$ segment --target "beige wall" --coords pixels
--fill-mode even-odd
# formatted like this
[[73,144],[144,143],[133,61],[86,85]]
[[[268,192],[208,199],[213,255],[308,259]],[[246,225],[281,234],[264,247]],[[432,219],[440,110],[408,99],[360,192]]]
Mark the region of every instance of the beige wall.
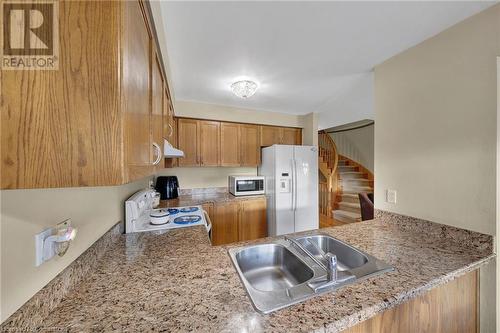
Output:
[[[392,58],[375,68],[375,207],[382,209],[494,235],[496,231],[495,215],[496,139],[496,56],[500,54],[500,4],[495,6],[458,24],[430,39]],[[481,271],[481,332],[494,332],[494,313],[495,277],[494,270],[490,267]],[[397,204],[386,204],[384,194],[387,188],[397,190]]]
[[359,163],[369,170],[373,173],[374,169],[374,125],[364,127],[330,134],[336,145],[339,153]]
[[[1,270],[0,274],[1,288],[0,318],[2,322],[66,267],[116,223],[123,220],[125,199],[139,189],[147,187],[147,179],[125,185],[113,187],[71,188],[61,189],[11,190],[0,191],[1,199],[0,231],[1,239]],[[78,229],[77,236],[65,256],[56,258],[35,268],[35,258],[34,235],[39,232],[68,218],[72,218],[72,225]]]
[[[497,170],[496,177],[497,175],[496,210],[496,246],[498,246],[498,241],[500,238],[500,129],[500,64],[500,54],[497,58],[497,157]],[[497,303],[496,312],[496,328],[500,327],[500,279],[498,278],[496,280],[496,305]],[[499,277],[500,277],[500,266],[497,258],[496,273],[496,277]],[[498,247],[496,252],[498,253]]]
[[311,145],[318,146],[318,113],[310,113],[302,116],[303,127],[302,136],[304,146],[305,145]]
[[262,111],[250,109],[240,108],[197,102],[177,100],[175,106],[175,115],[179,117],[185,117],[216,120],[249,123],[296,127],[304,128],[304,121],[303,116],[297,115],[293,115],[282,113]]
[[193,168],[184,167],[182,168],[163,169],[158,175],[166,176],[167,175],[174,175],[178,177],[180,188],[185,189],[215,187],[228,187],[228,175],[257,175],[257,168],[245,167],[237,168],[239,167],[204,167],[200,168],[192,167]]

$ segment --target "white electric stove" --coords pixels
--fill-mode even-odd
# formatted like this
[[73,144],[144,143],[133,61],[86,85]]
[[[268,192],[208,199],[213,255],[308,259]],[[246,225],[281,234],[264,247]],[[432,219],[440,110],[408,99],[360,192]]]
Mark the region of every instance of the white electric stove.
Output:
[[207,213],[203,210],[201,206],[171,207],[167,208],[153,208],[155,193],[154,189],[146,189],[136,193],[127,200],[125,204],[126,208],[125,217],[125,232],[129,233],[151,231],[189,227],[201,225],[205,226],[210,236],[211,224]]

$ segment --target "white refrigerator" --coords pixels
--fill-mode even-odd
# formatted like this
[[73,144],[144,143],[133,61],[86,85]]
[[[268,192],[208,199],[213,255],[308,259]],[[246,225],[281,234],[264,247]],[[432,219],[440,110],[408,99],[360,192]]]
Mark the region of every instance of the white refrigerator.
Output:
[[259,175],[266,177],[267,219],[269,236],[274,236],[309,230],[318,229],[319,225],[318,186],[318,149],[314,146],[275,145],[262,149],[262,163],[258,170]]

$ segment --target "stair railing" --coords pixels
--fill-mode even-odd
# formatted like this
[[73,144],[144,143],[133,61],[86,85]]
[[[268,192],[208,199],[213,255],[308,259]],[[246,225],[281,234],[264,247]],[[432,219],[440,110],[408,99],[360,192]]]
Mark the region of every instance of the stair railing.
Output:
[[319,155],[323,162],[327,164],[327,166],[330,171],[326,184],[320,182],[319,187],[319,197],[320,213],[324,215],[331,216],[335,203],[337,191],[337,174],[336,174],[339,158],[338,152],[335,143],[332,139],[329,134],[321,130],[318,134]]

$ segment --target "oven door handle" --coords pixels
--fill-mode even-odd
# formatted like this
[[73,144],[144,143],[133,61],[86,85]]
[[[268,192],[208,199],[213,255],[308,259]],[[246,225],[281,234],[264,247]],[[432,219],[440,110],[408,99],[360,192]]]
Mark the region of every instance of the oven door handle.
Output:
[[205,224],[207,232],[211,232],[210,231],[212,227],[212,223],[210,218],[208,214],[205,210],[203,210],[204,218],[205,216],[206,226]]

